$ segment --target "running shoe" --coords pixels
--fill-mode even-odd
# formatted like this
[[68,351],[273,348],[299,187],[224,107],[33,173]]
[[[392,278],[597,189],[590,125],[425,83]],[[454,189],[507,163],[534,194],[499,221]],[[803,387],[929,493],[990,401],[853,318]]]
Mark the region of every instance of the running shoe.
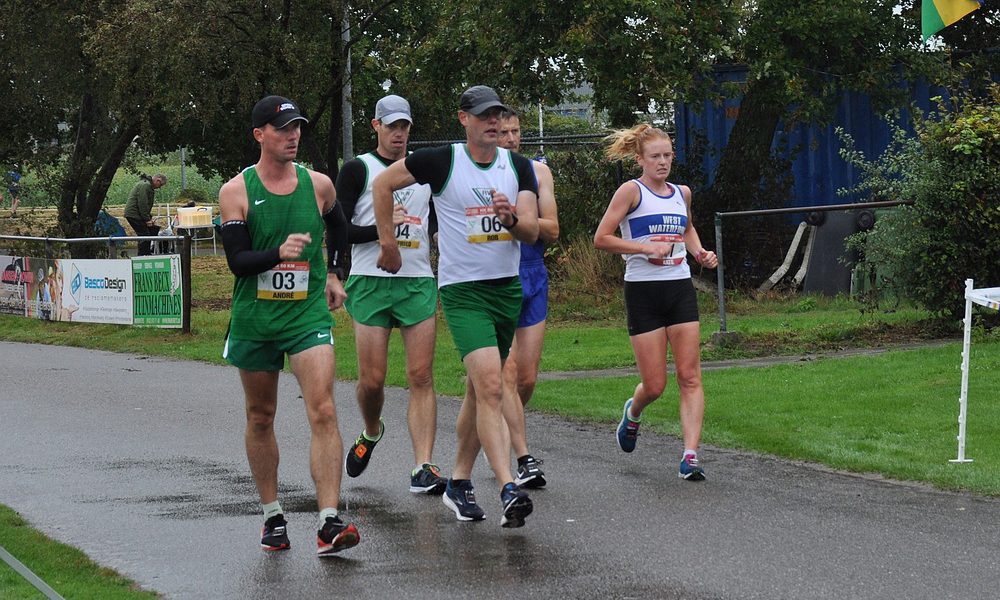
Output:
[[410,491],[414,493],[433,495],[439,495],[443,494],[447,485],[447,480],[440,476],[440,471],[437,465],[430,463],[424,463],[419,470],[411,472]]
[[378,439],[373,441],[364,436],[364,431],[360,434],[350,449],[345,460],[345,470],[350,477],[357,477],[363,473],[369,462],[373,449],[384,434],[384,423],[380,417],[380,433]]
[[518,487],[532,489],[544,487],[547,483],[543,472],[539,467],[544,461],[536,459],[530,455],[527,455],[523,462],[519,460],[516,472],[515,483]]
[[517,484],[511,483],[506,483],[501,492],[501,501],[503,508],[500,525],[505,528],[515,528],[522,527],[525,523],[524,519],[532,512],[533,508],[532,502],[526,493],[518,488]]
[[700,481],[705,480],[705,474],[704,469],[700,467],[698,459],[691,455],[686,455],[682,460],[680,464],[678,475],[680,478],[691,481]]
[[356,545],[360,540],[360,536],[354,524],[346,524],[337,516],[335,517],[327,517],[323,526],[317,533],[317,556],[329,556]]
[[629,408],[631,407],[633,399],[631,398],[626,401],[624,406],[622,419],[617,428],[617,442],[622,451],[629,453],[635,449],[637,438],[639,434],[640,421],[632,420],[628,415]]
[[282,514],[277,514],[266,520],[262,529],[261,536],[261,549],[268,551],[275,551],[286,550],[290,548],[290,543],[286,529],[287,524]]
[[474,490],[473,486],[470,480],[463,480],[458,485],[454,485],[454,480],[450,479],[447,482],[445,491],[442,497],[443,503],[451,509],[455,514],[457,519],[461,521],[477,521],[485,519],[485,512],[480,508],[476,502]]

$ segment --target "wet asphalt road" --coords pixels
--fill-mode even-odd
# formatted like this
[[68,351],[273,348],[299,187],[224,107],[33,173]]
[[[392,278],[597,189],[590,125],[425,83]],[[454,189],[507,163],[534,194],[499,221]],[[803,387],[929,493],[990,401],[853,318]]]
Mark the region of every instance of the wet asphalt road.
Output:
[[[315,505],[307,461],[308,427],[293,377],[282,376],[277,432],[282,454],[281,499],[288,516],[293,547],[289,552],[264,555],[257,546],[261,518],[242,445],[242,399],[236,371],[232,368],[70,348],[0,342],[0,499],[40,529],[169,598],[777,598],[996,598],[1000,593],[1000,501],[853,476],[749,454],[705,447],[702,458],[710,480],[697,484],[676,478],[677,439],[645,433],[633,455],[622,454],[613,443],[613,425],[583,426],[536,414],[528,415],[535,453],[544,458],[550,488],[532,494],[536,509],[523,529],[500,529],[496,483],[480,463],[473,477],[488,520],[460,524],[438,499],[408,493],[411,452],[405,425],[405,397],[401,389],[387,391],[386,435],[361,479],[345,479],[342,503],[362,534],[361,545],[335,558],[320,560],[314,554]],[[447,473],[454,458],[450,446],[459,400],[441,398],[436,458]],[[351,383],[337,383],[336,397],[346,444],[361,429]]]

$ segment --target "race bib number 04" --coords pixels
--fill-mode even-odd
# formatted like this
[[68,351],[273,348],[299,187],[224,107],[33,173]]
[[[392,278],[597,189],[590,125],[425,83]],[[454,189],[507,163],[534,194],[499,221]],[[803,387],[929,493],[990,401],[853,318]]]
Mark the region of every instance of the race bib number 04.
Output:
[[270,270],[258,275],[257,286],[257,300],[276,300],[285,301],[302,300],[307,297],[309,281],[309,262],[282,262]]
[[682,234],[665,234],[663,235],[654,235],[649,237],[648,241],[653,242],[669,244],[671,245],[670,251],[662,258],[648,257],[649,262],[654,265],[663,266],[674,266],[679,265],[685,260],[686,254],[686,245]]
[[467,222],[467,238],[470,243],[483,243],[509,241],[513,239],[513,235],[502,226],[499,218],[494,212],[492,206],[468,207],[465,211]]
[[405,215],[403,223],[396,226],[395,237],[399,248],[418,249],[420,246],[420,242],[422,226],[422,221],[419,216]]

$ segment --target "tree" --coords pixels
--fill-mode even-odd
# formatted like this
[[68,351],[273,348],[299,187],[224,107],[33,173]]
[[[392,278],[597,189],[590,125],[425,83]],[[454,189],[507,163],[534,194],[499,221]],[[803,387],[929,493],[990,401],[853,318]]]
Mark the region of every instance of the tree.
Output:
[[862,185],[875,194],[888,197],[899,196],[914,200],[914,206],[892,211],[881,217],[867,234],[859,234],[865,263],[873,272],[891,280],[900,293],[916,300],[932,312],[957,318],[964,308],[964,279],[973,278],[979,287],[991,286],[1000,279],[1000,262],[996,258],[1000,250],[1000,191],[996,184],[1000,176],[1000,85],[992,84],[986,97],[965,96],[955,99],[951,107],[941,104],[939,118],[921,122],[916,139],[897,134],[896,143],[876,161],[868,161],[858,151],[851,149],[843,152],[846,159],[859,166],[864,174]]
[[[143,40],[131,40],[128,59],[110,66],[102,62],[91,46],[95,31],[109,24],[109,18],[126,3],[109,1],[80,4],[60,1],[26,2],[16,0],[3,13],[3,36],[5,62],[14,76],[10,84],[14,91],[18,109],[12,112],[22,120],[8,129],[18,132],[12,140],[16,147],[6,149],[4,154],[14,154],[35,167],[51,194],[57,198],[60,228],[66,237],[89,236],[113,177],[133,140],[149,128],[149,117],[155,113],[162,81],[157,77],[159,57]],[[36,117],[37,121],[23,120],[26,114]]]

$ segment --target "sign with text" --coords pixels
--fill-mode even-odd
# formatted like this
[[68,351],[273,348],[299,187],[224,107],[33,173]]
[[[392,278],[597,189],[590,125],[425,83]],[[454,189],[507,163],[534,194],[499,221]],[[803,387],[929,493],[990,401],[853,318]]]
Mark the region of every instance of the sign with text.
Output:
[[133,304],[133,325],[169,328],[180,328],[182,324],[182,313],[183,307],[181,281],[180,255],[159,255],[132,258]]
[[81,322],[131,324],[133,320],[132,269],[132,261],[95,259],[61,259],[60,264],[65,282],[62,288],[62,313],[66,313],[66,317],[59,319]]

